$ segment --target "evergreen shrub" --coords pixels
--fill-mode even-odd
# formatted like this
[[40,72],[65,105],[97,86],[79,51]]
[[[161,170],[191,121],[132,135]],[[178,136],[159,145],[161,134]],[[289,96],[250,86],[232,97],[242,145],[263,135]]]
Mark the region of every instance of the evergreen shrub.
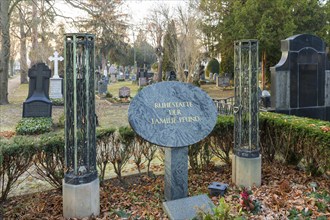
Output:
[[53,106],[64,106],[64,99],[62,98],[53,98],[49,99],[51,100]]
[[52,124],[53,126],[52,118],[44,117],[31,117],[27,118],[23,118],[21,119],[16,127],[16,133],[20,135],[35,135],[44,133],[49,132],[52,130]]
[[218,60],[214,58],[212,58],[208,63],[206,67],[206,71],[205,72],[206,77],[209,77],[210,75],[210,73],[218,73],[219,75],[220,71],[220,64]]

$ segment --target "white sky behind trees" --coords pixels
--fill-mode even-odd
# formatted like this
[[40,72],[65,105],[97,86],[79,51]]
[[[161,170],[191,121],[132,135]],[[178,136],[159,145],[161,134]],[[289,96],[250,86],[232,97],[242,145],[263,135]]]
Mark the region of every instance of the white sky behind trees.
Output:
[[[131,36],[134,28],[135,36],[137,35],[137,31],[141,26],[141,24],[146,17],[150,14],[153,9],[158,7],[161,5],[165,5],[169,7],[173,12],[179,5],[183,6],[187,4],[187,0],[124,0],[124,4],[122,10],[129,15],[128,20],[130,26],[130,30],[128,30],[129,37],[133,40]],[[54,7],[58,10],[58,13],[64,16],[69,17],[75,18],[79,17],[84,16],[84,12],[78,9],[76,9],[70,6],[62,0],[57,0]],[[65,23],[66,29],[68,33],[78,32],[77,28],[71,26],[66,22],[65,22],[63,18],[57,18],[57,22],[61,22]]]

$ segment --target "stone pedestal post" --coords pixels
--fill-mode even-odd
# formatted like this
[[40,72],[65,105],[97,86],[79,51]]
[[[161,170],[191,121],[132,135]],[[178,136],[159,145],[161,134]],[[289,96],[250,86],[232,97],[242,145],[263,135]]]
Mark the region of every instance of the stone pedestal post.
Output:
[[93,181],[89,183],[78,185],[74,185],[63,182],[63,216],[66,218],[82,218],[93,215],[96,216],[100,213],[100,205],[99,184],[99,180],[98,178]]
[[165,200],[167,201],[174,200],[187,197],[188,195],[188,147],[182,147],[178,148],[165,148]]
[[260,157],[250,158],[246,158],[233,155],[232,160],[232,182],[239,186],[242,186],[247,187],[255,185],[256,186],[260,186],[261,184],[261,155],[258,156]]
[[64,79],[60,78],[50,78],[50,89],[49,94],[50,98],[63,98],[62,93],[62,80]]

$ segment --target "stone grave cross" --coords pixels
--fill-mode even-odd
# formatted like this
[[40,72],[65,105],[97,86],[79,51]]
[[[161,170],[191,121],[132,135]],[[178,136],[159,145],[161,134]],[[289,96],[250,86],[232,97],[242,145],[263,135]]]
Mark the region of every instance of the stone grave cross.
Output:
[[59,78],[58,71],[58,61],[62,61],[65,59],[61,56],[57,56],[60,54],[56,51],[55,50],[53,58],[51,55],[48,59],[51,61],[54,61],[54,73],[53,78]]

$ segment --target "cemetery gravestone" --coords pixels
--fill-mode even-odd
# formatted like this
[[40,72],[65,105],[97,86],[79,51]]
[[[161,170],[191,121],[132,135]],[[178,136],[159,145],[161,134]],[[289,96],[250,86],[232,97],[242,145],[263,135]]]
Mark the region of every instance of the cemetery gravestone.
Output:
[[109,69],[110,77],[110,82],[113,83],[117,82],[117,76],[116,78],[117,71],[116,67],[113,65],[111,65]]
[[53,58],[51,55],[48,59],[51,61],[54,61],[54,74],[52,78],[50,78],[50,89],[49,94],[50,98],[62,98],[62,83],[63,79],[59,77],[58,72],[58,63],[59,61],[63,61],[65,59],[61,56],[57,56],[59,55],[57,51],[56,52],[55,50]]
[[128,71],[126,71],[125,74],[125,80],[129,80],[130,79],[130,75]]
[[43,63],[37,63],[31,67],[28,71],[28,75],[30,79],[29,82],[29,91],[28,96],[26,100],[23,104],[23,117],[51,117],[52,109],[52,104],[49,98],[49,79],[51,75],[51,70]]
[[209,73],[209,79],[212,80],[213,78],[213,73]]
[[[208,135],[213,129],[215,125],[217,116],[217,110],[211,98],[199,88],[189,84],[177,82],[161,82],[149,86],[140,91],[134,98],[131,103],[128,112],[129,122],[132,128],[143,138],[148,141],[157,145],[165,147],[165,199],[168,200],[164,204],[164,208],[169,216],[176,215],[177,210],[168,207],[173,207],[167,202],[173,200],[181,199],[187,197],[188,193],[188,146],[197,143]],[[188,208],[180,211],[187,215],[184,219],[192,217],[189,215],[196,215],[195,210]],[[213,203],[209,200],[203,204],[209,206],[208,202]],[[196,202],[192,198],[191,202]],[[174,216],[173,219],[179,219]],[[193,205],[188,207],[195,207]]]
[[315,118],[330,121],[330,73],[325,42],[321,39],[319,37],[307,34],[302,34],[293,36],[281,41],[282,57],[278,64],[271,68],[271,79],[272,83],[271,88],[271,106],[276,112],[293,115]]
[[147,78],[145,77],[140,77],[138,78],[139,82],[138,80],[139,84],[140,88],[142,86],[146,86],[147,84]]
[[110,77],[111,84],[112,83],[116,83],[117,82],[117,78],[115,74],[111,74]]
[[222,77],[217,77],[216,84],[218,87],[226,87],[230,86],[230,78],[226,76]]
[[218,76],[219,78],[219,74],[215,73],[213,76],[213,81],[215,81],[216,83]]
[[101,79],[101,75],[99,71],[95,71],[95,90],[98,91],[99,87],[98,86],[99,82]]
[[102,78],[98,83],[98,93],[101,94],[106,94],[107,90],[108,80],[107,81],[108,77],[102,76]]
[[130,97],[130,88],[128,87],[121,87],[119,90],[119,97],[122,98],[126,98]]

